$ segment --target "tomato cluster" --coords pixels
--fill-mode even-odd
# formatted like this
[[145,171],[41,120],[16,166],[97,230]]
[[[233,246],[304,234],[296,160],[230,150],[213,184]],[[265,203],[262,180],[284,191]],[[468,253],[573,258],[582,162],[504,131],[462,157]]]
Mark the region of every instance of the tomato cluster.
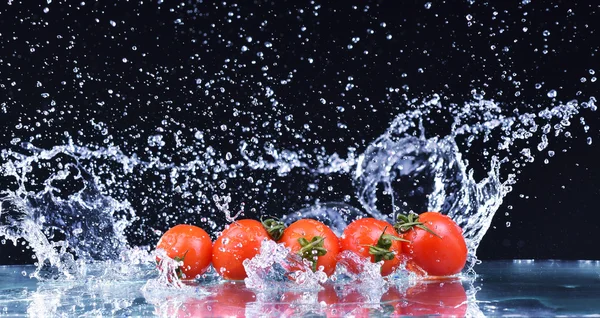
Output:
[[[261,243],[265,240],[273,240],[283,244],[300,257],[308,261],[314,271],[320,269],[329,276],[333,274],[342,251],[350,251],[373,262],[382,262],[381,275],[386,276],[392,273],[404,262],[409,270],[432,276],[447,276],[459,273],[466,264],[467,249],[461,228],[448,216],[435,212],[427,212],[417,215],[399,216],[399,221],[395,224],[372,218],[361,218],[350,223],[339,238],[327,225],[312,219],[301,219],[286,227],[280,221],[272,219],[261,221],[249,219],[238,220],[228,225],[213,244],[206,232],[198,227],[190,225],[178,225],[165,232],[156,247],[165,251],[167,256],[183,263],[178,270],[182,278],[192,279],[205,272],[211,263],[218,274],[229,280],[241,280],[247,277],[242,261],[252,258],[260,252]],[[347,263],[349,270],[358,274],[360,268]]]

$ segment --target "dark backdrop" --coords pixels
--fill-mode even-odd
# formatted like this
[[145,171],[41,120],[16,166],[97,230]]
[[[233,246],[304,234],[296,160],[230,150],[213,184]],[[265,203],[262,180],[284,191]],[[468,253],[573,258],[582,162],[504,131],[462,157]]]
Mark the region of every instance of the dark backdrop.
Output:
[[[237,149],[232,136],[262,136],[271,128],[260,129],[260,122],[234,116],[230,103],[241,102],[241,110],[259,90],[253,83],[261,80],[275,87],[279,104],[259,103],[253,113],[273,113],[277,116],[294,115],[286,127],[297,128],[309,121],[313,128],[306,146],[344,154],[350,146],[359,151],[385,131],[394,116],[408,109],[403,95],[420,99],[437,92],[448,102],[460,103],[472,97],[471,89],[486,92],[486,97],[501,102],[506,109],[519,108],[523,113],[572,99],[587,100],[599,90],[593,73],[598,66],[598,5],[593,1],[454,1],[441,2],[414,1],[313,3],[288,1],[233,3],[220,2],[138,3],[91,2],[83,4],[39,1],[3,3],[0,12],[0,121],[6,131],[0,133],[3,148],[15,147],[11,142],[17,137],[43,147],[63,143],[65,130],[84,144],[102,144],[102,140],[78,132],[90,130],[90,120],[106,122],[112,130],[113,144],[135,144],[135,133],[145,138],[167,117],[192,126],[205,127],[212,134],[211,142],[225,151]],[[549,147],[557,152],[545,165],[546,153],[519,171],[518,183],[499,209],[477,255],[482,259],[539,258],[600,259],[600,250],[595,245],[600,219],[597,212],[600,190],[597,163],[598,115],[588,111],[584,115],[591,131],[586,134],[578,123],[573,123],[571,138],[553,138]],[[279,209],[293,210],[307,204],[296,202],[300,194],[265,203],[261,208],[273,214]],[[29,262],[29,255],[9,245],[0,245],[0,263]],[[257,126],[248,133],[222,132],[221,125],[233,125],[239,120],[244,125]],[[252,64],[257,51],[264,51],[270,78]],[[282,147],[293,147],[299,142],[285,133],[275,138]],[[312,196],[319,199],[339,199],[342,193],[354,193],[348,183],[338,193]],[[67,114],[55,117],[53,125],[45,125],[43,111],[50,110]],[[441,120],[427,134],[447,134],[449,126]],[[218,79],[213,87],[197,84],[196,79]],[[471,149],[472,165],[487,164],[476,160],[478,148]],[[143,146],[132,146],[130,151],[148,154]],[[556,101],[546,95],[553,88],[559,92]],[[132,233],[132,243],[144,243],[139,234]],[[228,94],[215,98],[212,92],[223,88]],[[162,149],[172,161],[184,160]],[[246,44],[253,55],[239,53]],[[32,129],[15,129],[19,121]],[[339,129],[338,122],[343,122],[351,129]],[[224,63],[245,67],[230,66],[223,72]],[[400,93],[389,93],[389,89],[398,89]],[[129,130],[133,122],[137,131]],[[292,84],[280,83],[287,78]]]

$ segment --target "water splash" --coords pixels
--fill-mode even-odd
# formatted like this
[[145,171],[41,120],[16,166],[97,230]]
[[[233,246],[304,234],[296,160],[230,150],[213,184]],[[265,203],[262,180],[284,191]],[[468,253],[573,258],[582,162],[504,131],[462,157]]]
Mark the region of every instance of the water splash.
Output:
[[247,287],[250,288],[263,291],[268,290],[274,291],[279,289],[294,290],[317,290],[322,288],[320,284],[324,283],[327,279],[327,275],[320,269],[315,272],[313,272],[309,263],[294,254],[290,254],[289,248],[270,240],[262,241],[259,253],[254,258],[244,261],[243,266],[249,276],[244,280]]
[[[452,217],[463,229],[469,248],[469,255],[474,256],[478,245],[490,224],[493,216],[507,192],[504,184],[499,181],[499,161],[493,157],[488,177],[478,183],[474,180],[472,171],[469,173],[456,144],[450,137],[441,139],[435,138],[429,139],[407,136],[397,139],[393,139],[386,135],[376,140],[367,150],[361,159],[355,175],[359,199],[368,212],[377,217],[384,218],[386,214],[391,216],[401,213],[428,211],[440,211]],[[387,197],[392,210],[384,214],[378,206],[378,201]]]
[[[394,119],[385,133],[375,140],[358,156],[352,151],[345,160],[335,154],[318,156],[315,164],[309,164],[308,153],[269,150],[275,161],[259,158],[257,162],[245,155],[244,142],[239,152],[248,163],[232,165],[212,164],[217,154],[183,163],[166,163],[156,160],[142,161],[135,155],[127,156],[115,147],[94,150],[71,143],[46,149],[36,147],[29,143],[23,144],[21,150],[2,149],[2,177],[13,179],[14,190],[3,190],[1,233],[10,240],[26,239],[36,255],[38,268],[57,268],[68,276],[77,272],[76,259],[84,261],[116,259],[130,248],[125,234],[139,217],[130,202],[130,182],[117,183],[118,172],[129,176],[163,172],[171,178],[170,191],[184,198],[192,194],[182,190],[201,167],[203,175],[211,175],[216,183],[203,188],[227,193],[212,195],[212,203],[224,218],[202,218],[212,228],[217,228],[245,213],[243,201],[236,215],[230,215],[231,193],[222,185],[222,178],[233,180],[247,172],[277,170],[277,178],[288,179],[294,171],[305,171],[307,176],[347,175],[353,178],[358,200],[368,215],[389,220],[400,212],[432,210],[448,214],[463,228],[469,247],[470,263],[474,264],[478,245],[489,226],[496,211],[516,180],[516,174],[501,175],[503,165],[522,166],[533,161],[536,155],[528,147],[520,148],[518,141],[540,138],[537,148],[541,152],[547,148],[548,136],[553,132],[555,137],[571,134],[567,129],[574,118],[584,110],[597,110],[594,97],[585,102],[570,101],[532,113],[507,116],[497,103],[481,99],[466,103],[461,107],[452,104],[447,108],[452,120],[451,134],[426,138],[422,118],[442,107],[438,97],[424,101],[418,109],[400,114]],[[305,216],[324,219],[340,233],[347,223],[366,214],[345,203],[319,203],[312,207],[284,216],[286,223]],[[464,158],[478,138],[488,142],[497,132],[503,136],[498,144],[489,146],[483,151],[489,159],[486,176],[476,181],[474,170]],[[104,175],[98,168],[106,159],[113,170]],[[520,157],[508,159],[513,149],[517,149]],[[284,152],[285,160],[276,159]],[[273,189],[265,187],[266,194]]]
[[[73,145],[57,146],[49,150],[44,150],[28,144],[23,147],[32,153],[28,156],[11,151],[2,150],[2,158],[13,158],[2,165],[2,177],[13,177],[18,187],[13,191],[4,189],[0,201],[0,234],[15,242],[21,238],[28,242],[35,255],[36,264],[38,269],[33,275],[39,278],[77,275],[79,262],[116,260],[129,248],[124,232],[136,214],[127,201],[120,201],[104,194],[97,185],[97,176],[90,174],[78,161],[92,154],[89,150],[80,147],[78,152]],[[39,170],[53,160],[58,162],[57,166],[48,168],[48,177],[42,181],[43,186],[39,191],[35,190],[36,180],[44,175],[44,170]]]
[[[470,269],[475,264],[477,249],[504,197],[511,191],[516,179],[516,174],[501,175],[502,164],[519,167],[534,160],[534,154],[527,148],[523,148],[518,152],[523,156],[510,159],[506,155],[500,159],[502,152],[511,152],[513,147],[519,149],[518,141],[534,138],[539,126],[544,125],[538,150],[545,150],[552,120],[559,121],[553,127],[556,136],[563,134],[570,135],[565,130],[574,116],[584,109],[596,110],[594,98],[580,104],[575,101],[541,110],[538,114],[530,113],[513,116],[505,116],[497,103],[480,99],[466,103],[461,109],[454,105],[449,108],[453,117],[452,130],[449,135],[426,138],[422,118],[441,106],[437,97],[425,101],[420,109],[397,116],[386,132],[372,143],[358,159],[354,177],[358,199],[369,214],[382,219],[394,219],[397,213],[439,211],[450,216],[461,226],[468,244]],[[471,148],[476,138],[483,138],[486,142],[498,130],[506,136],[496,146],[492,144],[483,150],[489,157],[489,167],[484,178],[476,180],[474,170],[463,157]],[[463,138],[463,152],[455,141]],[[467,124],[475,118],[475,123]]]

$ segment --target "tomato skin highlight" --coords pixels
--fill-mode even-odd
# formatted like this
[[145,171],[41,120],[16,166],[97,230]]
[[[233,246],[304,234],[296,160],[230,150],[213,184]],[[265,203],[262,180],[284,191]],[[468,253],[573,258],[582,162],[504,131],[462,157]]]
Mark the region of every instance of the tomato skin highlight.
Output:
[[252,258],[260,252],[261,243],[265,240],[270,240],[269,235],[263,226],[259,221],[248,219],[242,219],[231,223],[221,234],[215,242],[212,251],[212,256],[213,266],[218,274],[224,278],[230,280],[242,280],[248,276],[243,265],[243,260]]
[[[199,275],[205,273],[211,262],[212,256],[212,242],[208,233],[201,228],[196,226],[184,224],[180,224],[173,227],[165,232],[158,243],[156,249],[161,249],[165,251],[168,257],[175,259],[182,260],[183,264],[179,269],[186,279],[193,279]],[[160,259],[157,259],[157,260],[160,265]]]
[[402,251],[409,260],[407,266],[409,268],[416,266],[424,271],[431,276],[447,276],[459,273],[465,267],[467,256],[467,249],[465,240],[462,234],[462,229],[449,217],[437,212],[426,212],[419,215],[418,220],[438,235],[438,237],[420,228],[416,227],[412,228],[401,236],[411,242],[402,242]]
[[[344,231],[340,241],[342,250],[349,250],[359,255],[364,258],[369,258],[372,262],[376,262],[375,255],[369,254],[369,246],[375,246],[385,229],[385,234],[391,235],[399,237],[391,224],[387,222],[373,218],[363,218],[354,221],[349,224]],[[391,260],[385,260],[381,268],[381,272],[382,276],[387,276],[396,270],[401,263],[402,259],[401,255],[402,249],[402,245],[400,241],[393,240],[390,251],[397,255]],[[357,275],[359,269],[353,266],[349,266],[349,270]]]
[[304,238],[309,241],[318,236],[323,238],[323,246],[327,251],[326,255],[318,256],[316,264],[317,268],[323,265],[323,271],[329,276],[331,276],[335,270],[337,262],[337,257],[340,252],[340,246],[339,239],[329,227],[318,221],[311,219],[301,219],[291,224],[285,229],[279,242],[282,243],[291,250],[291,253],[298,253],[302,248],[299,239]]

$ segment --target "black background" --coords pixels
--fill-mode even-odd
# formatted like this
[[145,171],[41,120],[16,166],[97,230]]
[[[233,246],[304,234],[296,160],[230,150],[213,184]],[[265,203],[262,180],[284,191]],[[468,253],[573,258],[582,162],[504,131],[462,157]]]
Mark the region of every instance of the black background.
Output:
[[[425,1],[312,3],[291,1],[234,3],[128,3],[92,2],[82,4],[13,1],[10,5],[3,2],[0,17],[0,102],[5,106],[0,114],[3,148],[17,148],[9,142],[17,136],[43,148],[63,143],[65,130],[82,144],[99,145],[107,142],[91,131],[89,120],[104,121],[111,129],[111,145],[127,145],[125,153],[166,158],[174,163],[191,158],[167,147],[155,153],[142,145],[166,117],[191,126],[202,127],[214,137],[208,142],[224,153],[238,148],[229,141],[257,136],[263,141],[274,140],[283,148],[324,149],[344,155],[351,146],[362,152],[368,143],[383,133],[394,116],[409,109],[402,94],[419,99],[438,93],[446,103],[460,103],[471,98],[471,89],[484,90],[487,98],[497,100],[509,113],[514,107],[525,113],[573,99],[587,100],[599,91],[589,69],[599,70],[597,6],[594,1],[496,1],[433,1],[429,9]],[[478,251],[480,259],[537,258],[600,259],[595,235],[600,229],[598,172],[598,114],[587,110],[581,114],[591,129],[586,135],[578,121],[569,129],[573,136],[551,138],[550,148],[557,153],[545,165],[546,153],[538,154],[536,161],[519,170],[518,183],[504,201]],[[255,208],[270,214],[295,210],[315,200],[335,200],[354,191],[347,181],[332,193],[312,194],[310,200],[301,200],[301,191],[278,198],[258,195],[252,199],[265,201]],[[313,128],[306,142],[297,142],[292,133],[272,134],[249,116],[234,117],[230,100],[243,103],[239,108],[253,114],[271,114],[277,119],[291,113],[295,118],[284,125],[298,130],[308,121]],[[273,78],[265,78],[251,62],[255,55],[240,53],[240,47],[247,44],[253,54],[268,40],[278,50],[263,50]],[[245,107],[250,97],[262,94],[263,88],[255,85],[259,80],[275,88],[280,104],[274,107],[266,100],[253,107]],[[0,245],[0,263],[28,262],[28,255],[9,245]],[[36,128],[34,123],[43,120],[40,110],[66,110],[66,115],[54,115],[54,123]],[[466,154],[479,176],[489,162],[480,160],[475,146]],[[448,134],[449,122],[441,120],[428,128],[428,136]],[[217,79],[209,94],[194,85],[195,78]],[[247,132],[219,130],[222,124],[232,127],[236,122],[256,127]],[[218,76],[226,59],[235,59],[247,67],[230,67]],[[186,215],[156,226],[163,229],[174,223],[193,220]],[[143,192],[134,192],[132,202],[142,211]],[[133,244],[144,244],[145,235],[130,233]],[[295,75],[288,86],[280,83],[291,72]],[[556,100],[546,96],[550,89],[559,91]],[[228,94],[211,98],[222,86]],[[19,121],[33,129],[14,129]],[[338,121],[344,122],[350,129],[336,129]],[[355,88],[345,91],[350,75]],[[322,190],[327,183],[346,179],[321,180]],[[148,224],[156,221],[157,215],[147,215]],[[539,139],[534,139],[527,146],[534,149]],[[400,93],[388,93],[388,88],[399,88]],[[51,98],[40,97],[42,92],[50,92]],[[142,231],[151,227],[137,224]],[[342,114],[336,105],[346,108]]]

